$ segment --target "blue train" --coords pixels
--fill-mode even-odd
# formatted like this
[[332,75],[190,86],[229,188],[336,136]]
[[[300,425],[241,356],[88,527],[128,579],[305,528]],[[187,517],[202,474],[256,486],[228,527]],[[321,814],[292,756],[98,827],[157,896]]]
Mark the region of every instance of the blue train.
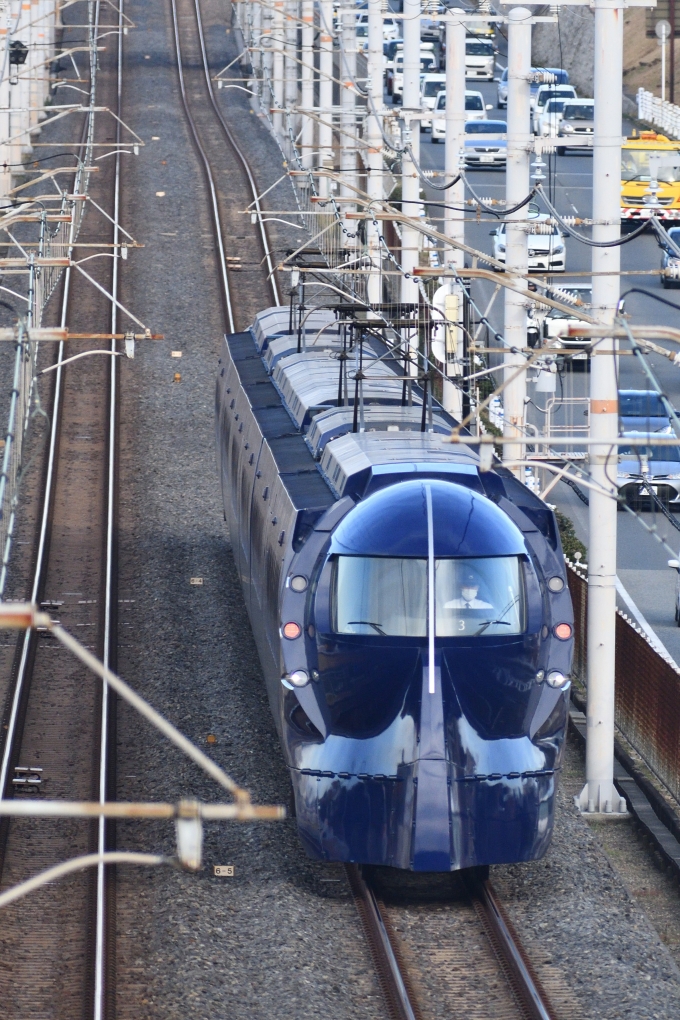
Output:
[[402,365],[379,332],[332,310],[314,309],[292,330],[288,309],[272,308],[259,313],[249,331],[225,336],[216,389],[216,439],[225,517],[293,789],[300,837],[311,858],[433,872],[541,858],[552,837],[556,788],[564,748],[574,615],[553,511],[500,465],[483,472],[475,450],[446,443],[454,420],[415,383],[406,383]]

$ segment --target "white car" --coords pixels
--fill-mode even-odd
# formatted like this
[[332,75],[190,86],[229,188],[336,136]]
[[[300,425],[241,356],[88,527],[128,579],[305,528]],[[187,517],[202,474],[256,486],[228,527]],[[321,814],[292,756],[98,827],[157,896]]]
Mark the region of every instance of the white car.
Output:
[[[401,22],[391,18],[385,17],[383,20],[383,41],[388,41],[401,38]],[[360,42],[364,43],[364,38],[367,39],[368,29],[368,14],[366,11],[357,14],[357,35],[362,37]],[[359,32],[365,27],[366,31]]]
[[592,283],[568,283],[560,286],[558,291],[547,291],[547,296],[560,301],[564,293],[580,303],[574,305],[573,314],[568,314],[557,309],[550,308],[543,318],[541,330],[543,347],[571,352],[574,356],[565,363],[574,370],[582,368],[587,371],[589,367],[589,358],[588,354],[591,344],[591,340],[571,337],[567,335],[570,326],[588,326],[587,322],[579,317],[578,310],[584,306],[589,310],[592,300]]
[[467,79],[481,79],[493,81],[494,77],[495,63],[497,50],[491,40],[479,38],[466,38],[465,72]]
[[[487,111],[493,108],[491,104],[485,104],[481,92],[466,90],[465,95],[465,101],[466,121],[481,120],[487,120]],[[446,108],[446,92],[442,91],[438,94],[432,121],[432,142],[436,143],[445,138],[445,116],[443,112]]]
[[[445,90],[446,82],[446,75],[441,73],[428,73],[421,76],[421,106],[423,113],[434,110],[436,103],[438,94]],[[425,130],[431,127],[431,119],[422,118],[421,123],[421,130]]]
[[550,100],[559,99],[578,99],[576,91],[572,85],[542,85],[538,89],[532,114],[533,122],[533,130],[535,134],[539,134],[539,120],[545,109],[546,105]]
[[[398,104],[402,102],[403,94],[403,69],[404,55],[403,50],[399,50],[395,53],[392,92],[392,100],[393,104]],[[438,71],[438,63],[433,44],[421,43],[420,52],[420,68],[421,74],[426,74]]]
[[[539,213],[538,208],[532,204],[529,209],[528,260],[528,272],[559,273],[565,272],[565,239],[556,223],[553,223],[549,233],[538,232],[539,229],[546,229],[545,225],[551,224],[549,215]],[[505,264],[506,259],[506,224],[502,223],[490,233],[493,237],[493,259]]]
[[551,99],[546,103],[541,115],[538,120],[538,127],[537,134],[542,137],[557,137],[562,116],[562,112],[565,104],[565,100],[557,99]]

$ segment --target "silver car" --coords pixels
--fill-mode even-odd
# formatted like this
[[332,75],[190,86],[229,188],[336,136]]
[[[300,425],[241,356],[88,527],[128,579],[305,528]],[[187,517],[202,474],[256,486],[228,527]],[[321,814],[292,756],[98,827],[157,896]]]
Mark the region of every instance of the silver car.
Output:
[[592,149],[594,122],[594,100],[580,99],[565,103],[563,109],[557,135],[557,155],[564,155],[568,149]]
[[[649,446],[621,446],[619,450],[619,459],[617,475],[617,489],[620,498],[634,510],[652,510],[656,508],[656,499],[671,510],[680,510],[680,447],[671,445],[655,445],[651,442]],[[650,438],[648,433],[630,432],[623,435],[632,438]]]

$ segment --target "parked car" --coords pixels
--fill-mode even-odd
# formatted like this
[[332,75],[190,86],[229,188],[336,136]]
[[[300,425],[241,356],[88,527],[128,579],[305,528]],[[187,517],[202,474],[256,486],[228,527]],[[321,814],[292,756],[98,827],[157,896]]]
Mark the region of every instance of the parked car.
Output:
[[[647,446],[620,446],[619,451],[617,478],[617,488],[619,497],[635,510],[654,510],[656,503],[649,491],[665,506],[671,510],[680,510],[680,447],[669,445],[654,445],[653,441]],[[626,432],[623,437],[641,439],[650,438],[647,432]]]
[[479,168],[477,169],[505,168],[507,160],[507,122],[500,120],[488,120],[467,121],[465,128],[466,135],[465,144],[465,164],[468,169]]
[[466,39],[465,73],[467,79],[482,79],[493,82],[497,49],[492,40],[475,37]]
[[579,99],[565,104],[562,111],[561,119],[558,129],[558,140],[557,151],[558,155],[564,155],[568,149],[582,149],[586,148],[592,151],[594,119],[594,101],[590,99]]
[[[446,80],[446,75],[442,73],[427,73],[421,76],[421,105],[423,112],[433,111],[436,105],[437,97],[440,92],[445,90]],[[421,121],[421,130],[426,130],[431,127],[432,120],[424,118]]]
[[619,413],[620,429],[624,434],[630,431],[652,433],[668,433],[672,431],[670,419],[665,406],[659,395],[655,391],[643,390],[619,390]]
[[[528,239],[528,272],[560,273],[565,271],[565,239],[557,224],[553,222],[549,233],[537,232],[542,224],[551,223],[549,215],[540,213],[537,206],[531,205],[528,217],[530,228]],[[504,264],[506,260],[506,224],[502,223],[497,228],[490,232],[493,237],[493,258]]]
[[[545,313],[540,330],[544,346],[567,352],[577,352],[565,364],[575,370],[589,368],[590,360],[587,352],[590,347],[591,340],[567,336],[569,326],[588,326],[587,322],[578,316],[578,305],[575,306],[572,314],[551,308]],[[567,294],[583,305],[590,306],[592,299],[592,283],[568,283],[559,287],[559,292],[555,293],[548,292],[547,296],[559,301],[562,294]]]
[[[660,277],[661,287],[666,288],[680,286],[680,276],[677,280],[666,277],[663,273],[663,270],[670,269],[674,269],[680,274],[680,257],[671,246],[662,246],[662,252],[661,267],[662,273]],[[670,239],[680,248],[680,227],[672,227],[667,230]]]
[[575,88],[570,85],[541,85],[537,91],[532,116],[534,134],[539,134],[539,122],[548,101],[556,99],[574,99],[578,98]]
[[[491,104],[486,104],[480,91],[465,90],[465,103],[466,121],[479,121],[487,119],[487,110],[492,109]],[[438,94],[432,121],[432,142],[436,143],[445,138],[445,119],[444,112],[446,108],[446,92],[442,91]]]

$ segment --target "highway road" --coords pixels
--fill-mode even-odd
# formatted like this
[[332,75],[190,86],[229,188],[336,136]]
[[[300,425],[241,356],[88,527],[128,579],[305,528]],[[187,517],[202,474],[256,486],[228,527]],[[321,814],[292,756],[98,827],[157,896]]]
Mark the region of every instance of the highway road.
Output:
[[[674,621],[676,572],[667,566],[668,554],[634,517],[622,512],[618,517],[618,573],[621,584],[620,606],[631,615],[631,600],[669,653],[680,663],[680,629]],[[631,294],[626,300],[626,309],[633,323],[680,325],[680,291],[662,289],[658,275],[636,275],[660,267],[660,250],[653,236],[643,235],[622,247],[622,270],[637,274],[622,277],[622,293],[632,287],[643,287],[650,295]],[[548,165],[546,187],[553,189],[556,206],[561,213],[588,217],[592,215],[592,155],[586,154],[544,157]],[[549,498],[572,519],[578,536],[588,545],[588,509],[565,483],[559,483]],[[662,357],[653,355],[650,362],[663,389],[675,407],[680,409],[680,370]],[[498,198],[504,197],[505,171],[490,169],[470,172],[469,179],[478,195]],[[592,248],[570,237],[566,243],[567,260],[565,276],[554,278],[556,283],[570,279],[569,273],[589,271]],[[493,216],[483,216],[479,222],[470,222],[466,229],[466,242],[483,251],[492,253]],[[634,356],[620,357],[620,388],[648,388],[641,367]],[[444,170],[444,144],[432,144],[430,132],[421,133],[421,163],[427,169]],[[648,512],[641,515],[647,525],[653,526],[673,549],[680,550],[680,533],[661,514]],[[557,396],[585,397],[588,375],[580,371],[568,373],[558,384]],[[496,107],[497,85],[493,83],[468,82],[468,87],[482,92],[486,102],[493,105],[488,118],[506,119],[506,111]],[[529,419],[538,425],[543,423],[546,394],[535,394],[535,384],[530,383],[528,392],[531,400]],[[484,309],[494,289],[492,284],[477,280],[473,285],[473,298]],[[499,294],[489,316],[495,327],[503,330],[503,294]],[[677,302],[678,312],[654,300],[653,294]],[[584,403],[573,405],[573,422],[582,421]],[[427,188],[427,198],[441,201],[441,195]],[[630,133],[631,124],[623,123],[622,134]],[[433,205],[429,211],[433,217],[439,215]]]

